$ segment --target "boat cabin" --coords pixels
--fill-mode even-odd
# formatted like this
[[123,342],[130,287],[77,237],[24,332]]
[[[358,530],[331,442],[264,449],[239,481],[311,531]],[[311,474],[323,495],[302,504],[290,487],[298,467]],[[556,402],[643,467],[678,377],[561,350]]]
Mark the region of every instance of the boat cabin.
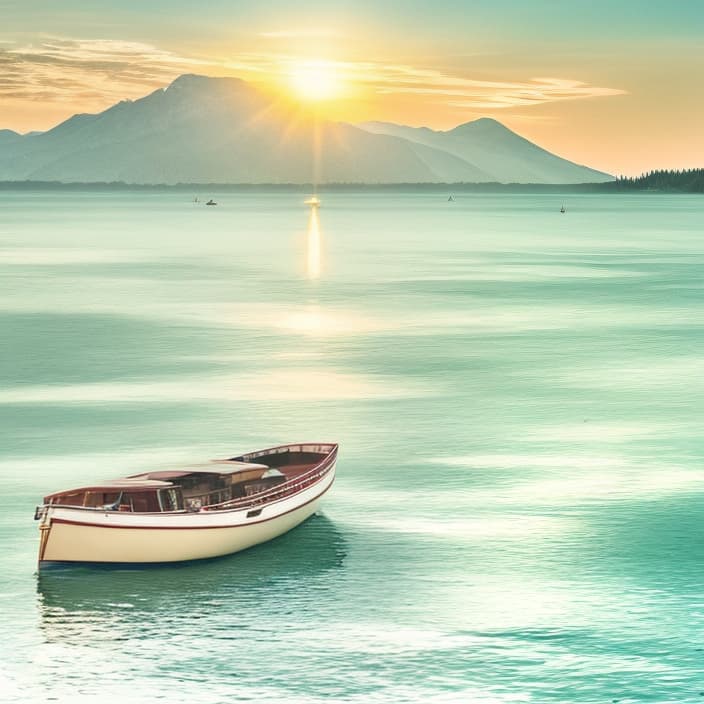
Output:
[[57,505],[104,510],[110,510],[134,512],[158,512],[164,510],[163,506],[170,506],[178,503],[178,496],[174,496],[173,485],[166,481],[121,479],[106,482],[102,484],[59,492],[44,497],[44,505]]
[[98,485],[54,493],[44,497],[44,504],[77,507],[96,510],[150,513],[163,512],[197,511],[202,508],[254,495],[268,490],[286,481],[286,476],[278,470],[263,464],[224,460],[196,467],[190,467],[174,470],[161,470],[134,475],[123,479],[108,481]]

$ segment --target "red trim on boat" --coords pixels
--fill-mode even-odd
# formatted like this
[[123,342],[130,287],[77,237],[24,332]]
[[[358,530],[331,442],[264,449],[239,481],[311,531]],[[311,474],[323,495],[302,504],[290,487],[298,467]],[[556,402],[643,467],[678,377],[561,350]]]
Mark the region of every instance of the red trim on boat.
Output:
[[[134,530],[216,530],[247,527],[248,526],[273,520],[286,515],[299,509],[315,501],[324,495],[332,486],[334,482],[334,476],[332,482],[318,495],[306,502],[294,508],[274,516],[257,521],[252,521],[242,524],[223,526],[140,526],[108,525],[89,523],[58,518],[52,518],[50,523],[96,528]],[[218,515],[211,511],[209,515]],[[150,514],[153,515],[165,515],[163,514]],[[265,504],[262,509],[268,507]]]

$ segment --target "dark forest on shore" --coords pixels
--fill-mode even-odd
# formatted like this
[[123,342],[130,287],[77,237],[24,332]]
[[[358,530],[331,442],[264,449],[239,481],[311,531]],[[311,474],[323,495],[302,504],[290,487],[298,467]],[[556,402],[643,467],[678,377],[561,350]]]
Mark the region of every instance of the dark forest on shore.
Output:
[[661,170],[651,171],[634,178],[623,177],[606,185],[613,189],[630,191],[635,190],[647,190],[694,193],[704,193],[704,169],[690,169],[686,170]]

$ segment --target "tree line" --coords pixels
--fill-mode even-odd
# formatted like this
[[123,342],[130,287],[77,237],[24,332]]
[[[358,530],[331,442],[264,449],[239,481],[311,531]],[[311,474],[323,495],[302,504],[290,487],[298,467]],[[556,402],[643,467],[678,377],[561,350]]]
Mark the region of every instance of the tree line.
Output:
[[688,169],[684,170],[656,170],[645,173],[637,177],[620,177],[610,185],[617,190],[647,190],[672,191],[694,193],[704,193],[704,169]]
[[[695,193],[704,194],[704,168],[683,170],[653,170],[636,177],[619,177],[614,181],[574,184],[513,183],[396,183],[392,184],[376,183],[323,183],[319,188],[324,191],[390,191],[394,192],[433,191],[448,194],[455,192],[519,192],[523,193],[645,191]],[[145,190],[150,191],[173,190],[200,193],[216,190],[227,191],[252,191],[267,190],[309,193],[316,189],[312,184],[239,184],[217,183],[139,184],[121,182],[67,183],[51,181],[0,181],[0,191],[11,190],[106,190]]]

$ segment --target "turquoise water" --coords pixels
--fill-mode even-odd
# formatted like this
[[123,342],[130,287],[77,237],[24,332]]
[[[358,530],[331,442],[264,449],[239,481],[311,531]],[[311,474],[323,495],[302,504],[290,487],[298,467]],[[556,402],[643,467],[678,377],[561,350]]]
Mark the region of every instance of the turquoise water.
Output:
[[[704,202],[700,197],[655,195],[459,195],[453,204],[438,194],[324,193],[318,231],[296,193],[211,194],[221,205],[209,209],[178,193],[2,193],[0,197],[0,467],[2,478],[0,608],[5,617],[0,690],[12,701],[108,702],[429,702],[704,702],[704,281]],[[37,527],[31,515],[42,494],[90,481],[307,439],[341,443],[338,479],[320,514],[279,540],[238,555],[198,564],[135,569],[72,568],[36,576]]]

